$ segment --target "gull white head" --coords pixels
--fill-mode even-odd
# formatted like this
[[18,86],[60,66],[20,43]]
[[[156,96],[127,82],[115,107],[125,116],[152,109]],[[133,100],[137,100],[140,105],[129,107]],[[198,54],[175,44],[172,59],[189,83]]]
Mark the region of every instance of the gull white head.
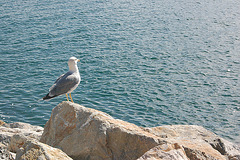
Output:
[[74,72],[77,71],[78,71],[77,62],[80,62],[80,60],[75,57],[70,57],[68,61],[69,70]]

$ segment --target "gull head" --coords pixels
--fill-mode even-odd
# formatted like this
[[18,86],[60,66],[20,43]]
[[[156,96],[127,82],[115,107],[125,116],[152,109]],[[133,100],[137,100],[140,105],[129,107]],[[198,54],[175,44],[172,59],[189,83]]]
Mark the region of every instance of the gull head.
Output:
[[77,71],[78,71],[77,65],[78,64],[76,63],[81,61],[75,57],[70,57],[68,61],[69,70],[74,72]]

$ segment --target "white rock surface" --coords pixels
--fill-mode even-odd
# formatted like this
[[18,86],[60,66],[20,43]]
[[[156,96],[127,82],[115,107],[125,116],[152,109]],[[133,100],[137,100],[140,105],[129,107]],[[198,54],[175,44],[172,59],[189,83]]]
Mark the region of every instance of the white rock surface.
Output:
[[157,146],[151,149],[142,156],[136,160],[189,160],[186,154],[185,153],[184,149],[176,143],[174,144],[165,144]]
[[18,150],[16,156],[16,160],[73,160],[68,155],[61,150],[47,145],[39,142],[35,140],[30,140],[32,141],[26,141],[24,145]]
[[9,123],[9,124],[1,122],[2,125],[0,127],[0,142],[7,146],[10,142],[11,141],[11,137],[16,134],[21,134],[28,138],[39,140],[43,132],[43,127],[31,125],[26,123],[19,122]]
[[0,144],[0,160],[14,160],[15,159],[15,155],[10,152],[9,151],[6,146],[1,143]]
[[240,148],[239,146],[228,141],[222,138],[211,132],[200,126],[192,125],[165,125],[167,126],[162,126],[150,128],[146,128],[147,131],[156,135],[156,136],[165,137],[166,141],[173,143],[177,143],[183,147],[188,157],[188,158],[193,159],[228,159],[233,159],[240,160]]

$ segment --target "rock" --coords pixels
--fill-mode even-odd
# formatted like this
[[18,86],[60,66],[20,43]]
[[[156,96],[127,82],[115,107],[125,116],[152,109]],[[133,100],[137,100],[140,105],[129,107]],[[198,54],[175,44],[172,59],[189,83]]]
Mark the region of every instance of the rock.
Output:
[[29,138],[25,136],[22,134],[16,134],[12,136],[9,144],[8,145],[8,149],[12,152],[16,153],[18,149],[19,149],[24,145],[26,141],[31,139],[33,138]]
[[157,146],[151,149],[142,156],[136,160],[189,160],[185,153],[184,149],[176,143],[174,144],[165,144]]
[[5,122],[1,120],[0,121],[0,125],[1,127],[4,123],[5,125]]
[[11,153],[7,150],[6,146],[1,143],[0,144],[0,160],[14,160],[14,156],[11,154],[13,153]]
[[239,147],[207,130],[202,127],[193,125],[174,125],[149,128],[142,128],[130,123],[115,119],[104,113],[93,109],[87,108],[71,102],[62,102],[52,110],[51,117],[44,127],[44,131],[40,141],[47,144],[61,149],[71,157],[76,160],[82,160],[86,159],[91,160],[99,160],[104,159],[108,160],[112,159],[141,160],[159,159],[169,160],[167,159],[186,160],[188,159],[193,160],[239,160],[240,151]]
[[209,144],[205,143],[201,143],[189,141],[178,141],[179,145],[180,143],[182,147],[183,147],[186,154],[189,159],[193,160],[197,159],[196,160],[200,159],[199,160],[223,160],[227,159],[216,150],[212,148]]
[[69,102],[61,102],[58,106],[54,108],[52,112],[51,117],[44,127],[44,131],[40,141],[54,147],[60,148],[71,157],[74,159],[79,160],[89,159],[90,160],[107,160],[114,159],[119,160],[123,159],[130,160],[135,160],[140,157],[146,152],[157,145],[166,143],[158,137],[151,133],[147,132],[142,128],[130,123],[125,122],[120,120],[114,119],[110,116],[102,112],[92,109],[88,108]]
[[35,140],[30,140],[32,141],[27,141],[18,151],[16,155],[16,160],[73,160],[69,156],[59,149],[55,148],[52,147],[45,144],[39,142]]
[[0,126],[0,142],[7,146],[10,142],[11,141],[11,137],[16,134],[22,134],[28,138],[39,140],[43,132],[43,128],[39,126],[36,126],[25,123],[20,122],[17,122],[13,123],[8,123],[10,124],[5,123]]
[[[26,123],[17,122],[8,124],[4,123],[0,126],[0,139],[4,144],[0,145],[0,159],[9,160],[13,160],[15,156],[17,160],[27,160],[25,159],[34,160],[53,160],[57,159],[62,160],[70,160],[71,158],[69,157],[63,152],[59,149],[53,148],[45,144],[38,142],[42,134],[43,130],[43,128],[38,126],[34,126]],[[11,152],[17,152],[17,155],[15,155]]]
[[177,143],[184,148],[184,150],[189,159],[226,159],[226,157],[229,159],[233,159],[240,160],[240,147],[222,138],[200,126],[192,125],[169,125],[167,126],[163,126],[150,128],[146,128],[146,132],[147,131],[156,135],[156,136],[165,137],[166,141],[170,143]]

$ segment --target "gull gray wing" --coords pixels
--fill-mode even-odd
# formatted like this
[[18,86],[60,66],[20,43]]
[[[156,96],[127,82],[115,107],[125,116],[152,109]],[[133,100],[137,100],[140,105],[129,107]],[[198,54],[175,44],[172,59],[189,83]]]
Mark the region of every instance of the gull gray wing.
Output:
[[50,89],[49,94],[49,96],[57,96],[63,94],[64,94],[70,91],[79,84],[80,80],[76,75],[71,72],[67,72],[67,73],[63,75],[58,78]]
[[58,78],[50,88],[49,87],[49,92],[53,89],[56,84],[65,74],[62,74],[62,75],[58,77]]

